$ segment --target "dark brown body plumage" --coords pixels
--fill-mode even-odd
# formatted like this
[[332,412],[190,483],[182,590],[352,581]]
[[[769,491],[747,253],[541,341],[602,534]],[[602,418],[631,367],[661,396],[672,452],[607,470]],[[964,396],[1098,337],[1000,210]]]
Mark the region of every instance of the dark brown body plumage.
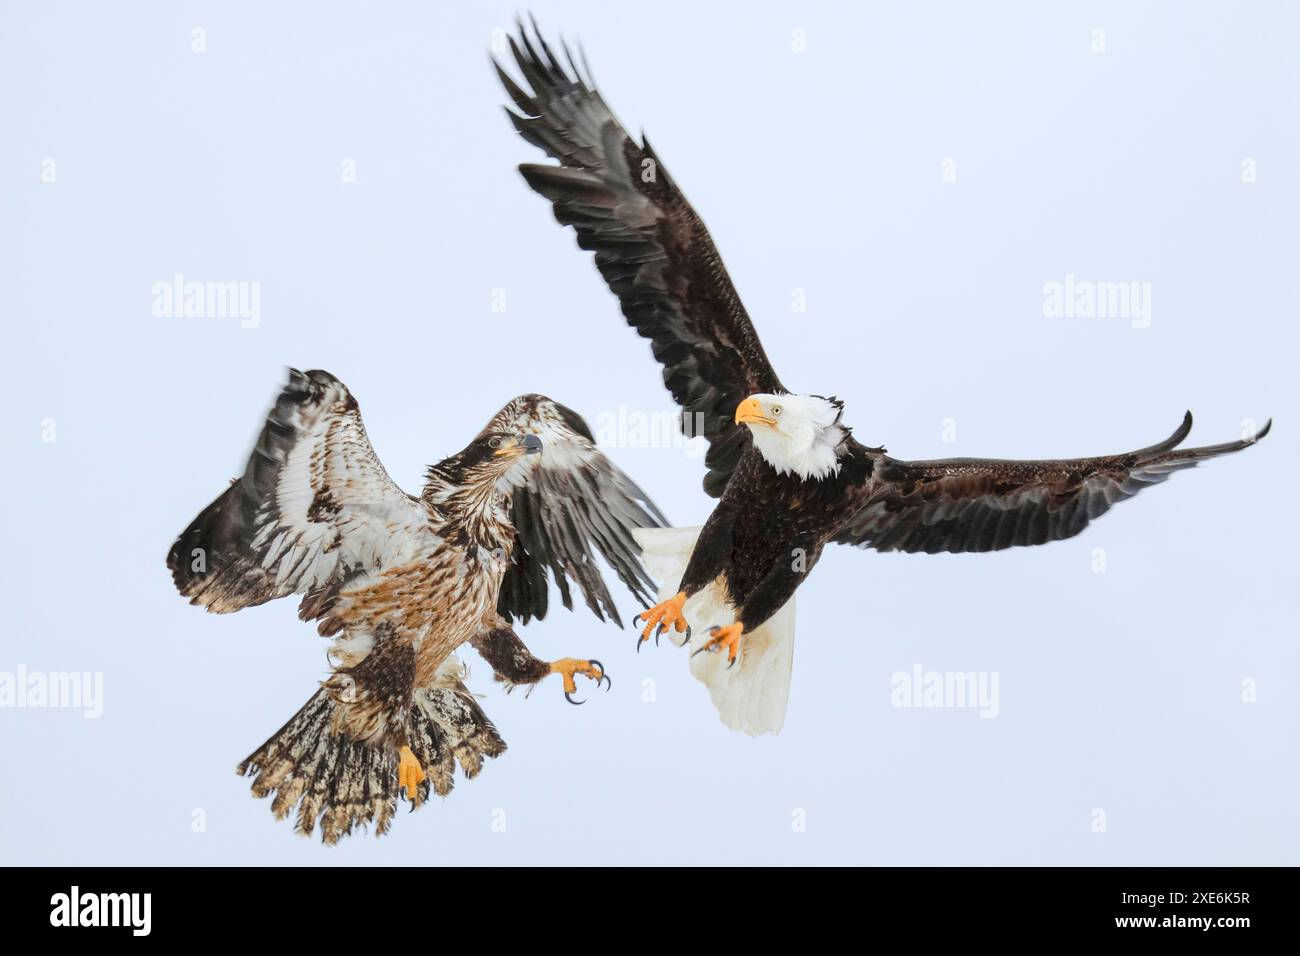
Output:
[[825,544],[844,522],[844,501],[865,483],[874,463],[865,453],[846,456],[838,473],[810,481],[791,473],[780,474],[766,463],[759,452],[751,445],[742,454],[720,500],[702,530],[680,588],[691,595],[721,575],[733,606],[757,627],[783,605],[802,578],[817,563]]
[[1167,441],[1131,453],[1055,461],[948,460],[911,462],[892,459],[883,450],[864,447],[836,419],[838,472],[820,478],[778,473],[756,450],[747,427],[732,417],[740,403],[753,395],[790,395],[778,378],[706,228],[643,135],[639,143],[627,134],[592,83],[568,56],[567,66],[546,42],[522,28],[511,49],[526,86],[519,85],[498,65],[498,74],[518,113],[507,111],[518,133],[559,165],[525,164],[519,168],[528,184],[551,202],[558,221],[575,229],[581,247],[595,252],[596,265],[618,299],[626,321],[651,343],[666,385],[683,410],[686,433],[703,435],[709,442],[704,490],[721,500],[701,531],[680,587],[689,597],[722,577],[739,621],[750,631],[784,606],[830,540],[882,551],[982,552],[1069,538],[1117,502],[1202,460],[1246,448],[1269,429],[1218,446],[1178,449],[1190,429],[1191,415]]

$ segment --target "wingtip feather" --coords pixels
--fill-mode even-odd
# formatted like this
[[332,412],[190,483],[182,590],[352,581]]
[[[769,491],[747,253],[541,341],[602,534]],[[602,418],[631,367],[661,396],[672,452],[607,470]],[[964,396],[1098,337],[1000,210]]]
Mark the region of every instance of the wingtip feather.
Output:
[[1191,430],[1193,422],[1192,413],[1188,410],[1179,426],[1168,438],[1160,442],[1144,448],[1135,453],[1139,457],[1146,457],[1166,453],[1178,447],[1187,437]]

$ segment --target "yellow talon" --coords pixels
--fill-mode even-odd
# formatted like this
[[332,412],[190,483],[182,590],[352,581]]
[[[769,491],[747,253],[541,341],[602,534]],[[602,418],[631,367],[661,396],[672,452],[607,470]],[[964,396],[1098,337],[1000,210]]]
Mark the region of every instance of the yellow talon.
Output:
[[551,673],[560,673],[563,677],[563,687],[566,698],[570,703],[581,704],[585,701],[574,701],[571,695],[577,691],[575,674],[582,674],[597,681],[598,686],[602,681],[606,683],[607,687],[612,686],[612,682],[606,674],[603,664],[596,660],[585,660],[570,658],[562,658],[548,665]]
[[646,623],[637,644],[638,652],[641,644],[649,640],[652,633],[658,628],[655,638],[657,644],[659,634],[675,629],[678,633],[685,632],[689,641],[690,628],[683,613],[683,608],[688,596],[683,590],[671,598],[647,610],[638,616]]
[[408,801],[414,802],[417,796],[419,784],[427,778],[421,765],[409,747],[404,745],[400,749],[400,753],[398,769],[398,778],[399,788],[405,789]]
[[692,655],[707,651],[714,651],[720,648],[726,648],[728,656],[728,667],[733,666],[736,661],[744,628],[741,622],[737,621],[730,625],[714,627],[709,630],[710,638]]

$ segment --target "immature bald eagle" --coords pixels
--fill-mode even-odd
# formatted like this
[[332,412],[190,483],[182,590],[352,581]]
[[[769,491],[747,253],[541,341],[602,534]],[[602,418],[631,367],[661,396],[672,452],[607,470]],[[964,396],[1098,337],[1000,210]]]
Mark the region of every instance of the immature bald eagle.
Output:
[[666,385],[683,410],[686,434],[700,421],[709,444],[704,489],[720,501],[702,528],[636,532],[649,569],[667,587],[646,615],[640,641],[662,633],[690,635],[687,619],[721,622],[692,657],[692,669],[708,686],[725,723],[751,733],[776,732],[784,720],[793,647],[793,594],[831,541],[884,551],[983,552],[1070,538],[1117,502],[1206,458],[1240,450],[1268,432],[1268,424],[1250,439],[1201,448],[1177,449],[1192,427],[1190,413],[1169,439],[1134,452],[1051,462],[984,460],[901,461],[855,440],[842,420],[843,404],[835,399],[790,392],[778,379],[705,227],[644,137],[640,145],[629,137],[565,47],[567,70],[539,34],[535,40],[520,26],[521,41],[510,44],[528,91],[497,65],[497,74],[520,113],[506,110],[518,133],[560,163],[519,167],[529,185],[552,202],[558,222],[575,227],[581,248],[594,251],[596,265],[618,299],[627,322],[651,342]]
[[271,410],[245,471],[178,537],[166,559],[179,592],[210,611],[224,614],[291,594],[302,595],[299,618],[318,621],[319,634],[332,637],[332,674],[293,719],[238,766],[259,798],[278,792],[271,809],[281,819],[298,805],[297,830],[309,835],[319,817],[323,840],[332,844],[358,824],[374,823],[378,835],[388,830],[401,788],[414,809],[434,793],[449,793],[457,761],[468,778],[506,745],[464,685],[456,648],[471,643],[507,685],[531,684],[560,673],[566,697],[574,704],[575,675],[610,683],[597,660],[565,658],[549,663],[534,658],[510,626],[510,618],[546,615],[548,568],[567,608],[572,606],[566,577],[575,580],[594,614],[622,623],[592,557],[594,547],[636,597],[648,602],[650,581],[639,564],[631,530],[666,523],[644,493],[595,448],[590,430],[576,413],[541,395],[522,395],[504,406],[464,450],[431,467],[421,496],[409,496],[391,480],[368,441],[357,403],[343,383],[325,371],[291,372],[288,384]]

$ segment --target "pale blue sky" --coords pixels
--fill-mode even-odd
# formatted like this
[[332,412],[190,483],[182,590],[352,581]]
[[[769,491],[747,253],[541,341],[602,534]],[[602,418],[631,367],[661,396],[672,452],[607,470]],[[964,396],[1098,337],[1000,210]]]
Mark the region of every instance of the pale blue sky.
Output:
[[[287,365],[330,369],[358,395],[374,445],[396,480],[415,490],[426,464],[460,447],[507,398],[542,390],[587,415],[671,409],[646,345],[628,330],[592,264],[513,169],[539,157],[509,128],[485,53],[518,8],[505,3],[10,5],[0,40],[0,81],[11,93],[0,119],[0,262],[5,263],[4,631],[0,669],[102,671],[103,718],[56,710],[0,710],[0,861],[31,863],[671,863],[1116,864],[1297,863],[1297,592],[1296,438],[1297,13],[1287,4],[662,4],[536,3],[544,29],[582,40],[602,92],[630,129],[643,129],[710,227],[783,380],[795,389],[840,395],[858,437],[902,457],[1061,456],[1127,450],[1163,438],[1191,407],[1196,444],[1236,438],[1245,419],[1278,421],[1262,446],[1175,478],[1114,510],[1073,541],[994,555],[936,557],[829,551],[799,594],[799,636],[789,717],[780,737],[751,740],[726,731],[675,649],[633,651],[633,635],[562,610],[522,635],[539,656],[596,655],[609,666],[615,688],[576,710],[553,683],[506,698],[476,658],[471,682],[511,749],[443,802],[331,850],[293,836],[232,770],[313,692],[326,647],[288,601],[224,617],[203,614],[174,595],[162,560],[174,536],[239,470]],[[998,674],[999,714],[892,708],[890,676],[916,667]],[[700,461],[679,449],[614,448],[611,453],[681,525],[707,516]],[[151,288],[173,276],[260,283],[260,321],[154,317]],[[1151,322],[1044,317],[1043,285],[1066,278],[1151,283]]]

